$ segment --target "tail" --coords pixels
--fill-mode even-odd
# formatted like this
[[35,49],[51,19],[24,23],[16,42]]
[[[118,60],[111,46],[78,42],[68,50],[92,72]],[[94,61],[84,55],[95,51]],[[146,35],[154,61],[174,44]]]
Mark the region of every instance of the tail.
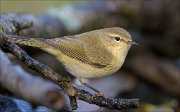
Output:
[[39,48],[57,57],[59,55],[58,53],[59,51],[54,48],[52,43],[51,41],[53,40],[49,39],[37,38],[35,38],[22,37],[20,36],[8,35],[9,38],[8,39],[9,42],[17,43],[18,44],[30,46]]
[[31,38],[18,36],[10,35],[8,35],[8,38],[9,36],[8,41],[11,42],[19,44],[24,45],[35,47],[41,48],[46,47],[47,47],[47,44],[43,41],[45,41],[45,39],[39,38]]

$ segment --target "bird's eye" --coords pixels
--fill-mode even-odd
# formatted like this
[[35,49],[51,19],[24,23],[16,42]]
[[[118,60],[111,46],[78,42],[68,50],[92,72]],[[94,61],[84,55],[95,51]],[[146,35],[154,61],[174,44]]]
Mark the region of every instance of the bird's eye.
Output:
[[116,42],[117,41],[120,41],[122,39],[119,37],[115,37]]

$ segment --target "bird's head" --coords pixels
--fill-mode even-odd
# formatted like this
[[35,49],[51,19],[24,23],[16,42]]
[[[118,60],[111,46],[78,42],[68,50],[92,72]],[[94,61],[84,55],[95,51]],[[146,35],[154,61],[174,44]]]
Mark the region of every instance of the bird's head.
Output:
[[130,34],[124,29],[119,27],[114,27],[110,28],[107,28],[99,30],[98,34],[102,43],[115,55],[121,56],[122,55],[126,55],[129,49],[132,45],[136,44],[138,43],[134,42],[133,41]]

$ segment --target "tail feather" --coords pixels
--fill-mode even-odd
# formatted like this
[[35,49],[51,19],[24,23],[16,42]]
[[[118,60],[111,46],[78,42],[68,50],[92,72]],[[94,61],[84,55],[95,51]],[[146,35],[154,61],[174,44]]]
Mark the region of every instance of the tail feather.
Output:
[[36,38],[30,38],[18,36],[11,35],[10,37],[9,35],[8,41],[11,42],[23,45],[25,45],[39,48],[51,54],[56,56],[57,57],[59,51],[57,50],[53,47],[52,48],[52,44],[49,44],[49,43],[51,39]]
[[41,47],[45,47],[48,45],[45,45],[44,41],[43,43],[44,39],[40,38],[29,38],[18,36],[11,35],[10,37],[9,35],[8,41],[11,42],[23,45],[31,46],[36,47],[43,48]]

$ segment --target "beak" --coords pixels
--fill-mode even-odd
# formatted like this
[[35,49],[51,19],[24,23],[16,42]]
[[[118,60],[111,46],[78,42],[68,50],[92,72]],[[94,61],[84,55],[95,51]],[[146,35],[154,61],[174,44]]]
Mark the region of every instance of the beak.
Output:
[[138,43],[134,42],[132,42],[131,45],[140,45]]
[[139,45],[139,44],[133,41],[127,41],[126,43],[129,45]]

